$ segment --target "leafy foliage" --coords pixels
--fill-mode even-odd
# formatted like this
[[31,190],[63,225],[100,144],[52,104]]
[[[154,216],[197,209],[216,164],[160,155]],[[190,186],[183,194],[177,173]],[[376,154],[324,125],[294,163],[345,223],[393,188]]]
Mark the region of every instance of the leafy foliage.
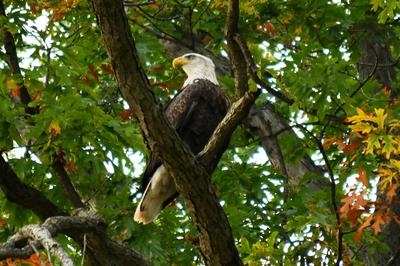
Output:
[[[399,105],[395,96],[400,85],[394,76],[398,71],[398,60],[392,60],[391,65],[380,61],[364,62],[365,52],[363,44],[372,29],[376,46],[388,48],[392,58],[397,59],[400,53],[400,27],[390,21],[398,19],[398,1],[285,1],[241,1],[241,16],[239,30],[246,41],[258,67],[257,74],[274,88],[290,96],[295,102],[290,105],[275,98],[264,91],[258,102],[272,101],[276,110],[287,121],[301,139],[285,138],[279,145],[288,154],[284,161],[290,163],[306,155],[310,156],[321,170],[328,173],[331,167],[336,192],[332,199],[332,187],[314,190],[307,185],[314,179],[327,181],[327,175],[307,172],[298,184],[288,185],[287,177],[266,160],[257,136],[243,127],[237,129],[212,178],[213,187],[229,219],[242,260],[249,265],[308,265],[333,264],[341,251],[346,264],[362,265],[363,255],[358,251],[365,245],[370,253],[389,249],[381,240],[379,234],[384,226],[399,219],[392,209],[397,203],[400,173]],[[89,2],[77,0],[57,0],[53,1],[19,0],[5,1],[7,17],[0,17],[0,27],[13,33],[23,75],[14,75],[6,63],[7,55],[3,53],[0,75],[0,151],[23,182],[39,190],[58,206],[70,212],[74,209],[52,165],[60,161],[83,201],[100,212],[109,223],[108,234],[141,253],[156,265],[201,265],[201,259],[192,241],[197,235],[181,200],[166,208],[154,224],[143,226],[133,222],[133,213],[140,196],[137,191],[147,152],[141,133],[119,92],[98,31]],[[195,50],[203,48],[227,61],[224,33],[227,1],[169,1],[163,0],[125,7],[142,63],[156,94],[165,105],[181,87],[185,76],[171,67],[168,43]],[[0,238],[3,242],[25,224],[41,222],[33,213],[10,202],[0,192]],[[26,87],[32,98],[29,106],[38,110],[34,115],[26,114],[21,98],[21,85]],[[234,82],[231,76],[220,76],[220,80],[230,96],[234,96]],[[81,251],[64,238],[62,243],[80,264]],[[390,86],[380,83],[377,75],[386,71],[391,71]],[[359,70],[365,65],[372,75],[362,78]],[[32,257],[23,263],[35,264],[38,258]],[[338,246],[339,237],[344,243]]]

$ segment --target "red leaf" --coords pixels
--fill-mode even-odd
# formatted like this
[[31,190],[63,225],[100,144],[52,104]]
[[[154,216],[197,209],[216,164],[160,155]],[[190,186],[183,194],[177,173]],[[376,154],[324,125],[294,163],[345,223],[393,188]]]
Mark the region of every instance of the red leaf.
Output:
[[1,228],[5,227],[6,223],[5,221],[1,220],[0,221],[0,228]]
[[212,39],[213,38],[209,35],[205,35],[203,39],[202,40],[203,44],[205,45],[209,44]]
[[264,27],[271,35],[275,35],[276,31],[275,33],[275,28],[273,24],[269,22],[265,22],[263,26],[264,26]]
[[81,78],[81,79],[84,83],[89,84],[89,85],[93,83],[93,81],[86,75]]
[[94,78],[98,83],[99,80],[99,75],[97,69],[91,64],[89,64],[88,67],[90,72]]
[[159,73],[165,70],[165,67],[163,66],[155,66],[157,67],[153,67],[152,70],[153,72],[158,73]]
[[105,72],[109,74],[113,74],[114,73],[112,67],[110,65],[106,64],[102,64],[101,67],[101,69]]
[[119,114],[119,115],[124,122],[130,119],[132,115],[132,113],[129,109],[127,110],[121,111]]

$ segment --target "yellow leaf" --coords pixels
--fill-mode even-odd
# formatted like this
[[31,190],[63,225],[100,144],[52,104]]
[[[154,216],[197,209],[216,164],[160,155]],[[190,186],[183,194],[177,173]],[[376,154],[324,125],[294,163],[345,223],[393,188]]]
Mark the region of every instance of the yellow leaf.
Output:
[[393,136],[389,136],[391,135],[387,136],[384,136],[383,139],[383,144],[382,153],[384,153],[386,158],[386,159],[390,159],[392,153],[394,153],[396,149],[395,148],[393,144],[395,144],[395,141],[393,140]]
[[380,109],[375,109],[375,111],[376,117],[371,120],[377,124],[378,124],[378,128],[381,130],[383,130],[385,126],[385,120],[387,117],[387,113],[386,115],[384,109],[378,108]]
[[61,129],[58,123],[59,122],[53,121],[52,121],[48,129],[48,132],[53,135],[56,136],[57,136],[61,133]]

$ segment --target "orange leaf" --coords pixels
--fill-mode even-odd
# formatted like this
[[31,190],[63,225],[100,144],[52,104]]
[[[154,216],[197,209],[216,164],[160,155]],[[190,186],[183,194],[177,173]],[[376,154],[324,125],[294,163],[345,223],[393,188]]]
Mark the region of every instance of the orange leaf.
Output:
[[386,201],[388,202],[392,202],[394,198],[397,194],[396,192],[400,185],[396,183],[396,184],[391,185],[388,190],[386,194]]
[[351,152],[362,145],[364,143],[360,142],[351,142],[350,144],[346,145],[343,149],[343,153],[346,154],[350,153]]
[[370,226],[373,218],[372,214],[371,216],[370,216],[362,223],[358,229],[356,234],[355,236],[355,240],[358,241],[361,239],[362,235],[362,233],[363,229]]
[[385,86],[383,87],[383,91],[386,96],[390,96],[391,94],[391,89],[389,87]]
[[347,213],[347,217],[352,226],[356,226],[354,225],[358,224],[358,219],[364,212],[364,210],[351,210]]
[[329,137],[325,139],[324,138],[323,146],[324,150],[325,150],[329,149],[332,144],[336,142],[336,136],[331,136],[333,137]]
[[1,220],[0,221],[0,229],[4,227],[5,227],[6,223],[5,221]]
[[359,177],[356,179],[360,182],[362,182],[364,186],[368,188],[369,187],[369,183],[367,178],[366,177],[366,170],[363,168],[359,168],[358,171]]
[[374,234],[377,234],[381,232],[381,226],[389,222],[390,221],[390,217],[385,214],[381,212],[379,212],[374,215],[374,222],[371,227],[374,231]]
[[16,84],[12,90],[11,91],[10,95],[13,97],[20,97],[21,93],[20,94],[20,89],[19,85]]
[[148,6],[149,8],[154,9],[158,9],[158,4],[156,3],[150,3]]

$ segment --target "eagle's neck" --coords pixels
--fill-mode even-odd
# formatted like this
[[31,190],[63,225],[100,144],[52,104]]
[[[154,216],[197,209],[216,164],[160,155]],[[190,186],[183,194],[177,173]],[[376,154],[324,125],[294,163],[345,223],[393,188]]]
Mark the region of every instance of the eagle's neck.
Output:
[[205,68],[185,69],[184,67],[184,70],[188,76],[183,86],[184,87],[190,84],[195,83],[193,82],[197,79],[204,79],[208,80],[216,85],[219,85],[218,80],[217,81],[215,70],[211,68]]

